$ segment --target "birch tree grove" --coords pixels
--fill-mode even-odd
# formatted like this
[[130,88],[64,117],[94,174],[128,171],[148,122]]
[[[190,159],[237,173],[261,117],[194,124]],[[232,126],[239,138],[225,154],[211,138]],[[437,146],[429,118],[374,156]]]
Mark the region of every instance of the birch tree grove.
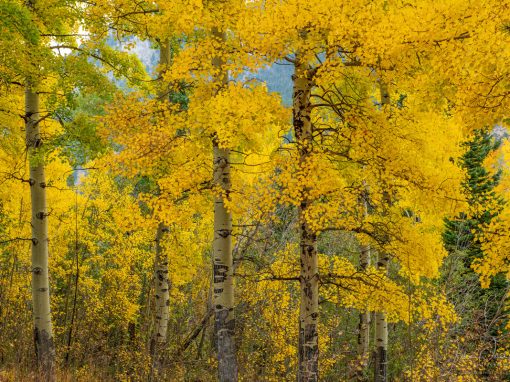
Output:
[[510,1],[318,0],[182,1],[76,0],[0,0],[0,343],[0,381],[299,381],[411,381],[510,381],[508,296],[510,211],[509,207]]

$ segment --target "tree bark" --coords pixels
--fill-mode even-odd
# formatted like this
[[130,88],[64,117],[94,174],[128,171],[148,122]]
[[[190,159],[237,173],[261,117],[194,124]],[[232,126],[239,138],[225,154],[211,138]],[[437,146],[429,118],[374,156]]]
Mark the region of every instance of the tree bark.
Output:
[[[374,382],[387,382],[387,368],[388,360],[387,356],[388,338],[388,327],[385,312],[378,312],[375,314],[376,334],[375,367],[375,373]],[[379,269],[386,273],[387,272],[388,256],[385,254],[380,255],[377,265]]]
[[160,222],[158,225],[155,243],[155,268],[154,272],[155,302],[155,310],[154,314],[155,322],[155,327],[152,341],[154,346],[153,353],[153,357],[157,357],[157,346],[166,343],[169,317],[169,290],[168,267],[168,262],[166,254],[163,253],[161,241],[167,229],[164,224]]
[[[165,41],[160,42],[159,57],[159,75],[162,77],[167,70],[171,60],[171,54],[170,43],[168,39],[163,40]],[[159,95],[160,99],[164,99],[166,96],[166,100],[169,101],[169,97],[168,90],[165,86],[163,86],[164,81],[161,81],[161,85],[159,88]]]
[[[298,218],[300,234],[300,288],[301,294],[299,320],[298,367],[297,382],[317,382],[319,377],[318,364],[319,351],[318,344],[318,318],[319,314],[318,303],[318,284],[319,278],[317,248],[317,235],[310,227],[306,218],[307,211],[312,202],[307,196],[306,189],[298,208]],[[311,104],[310,98],[313,85],[307,66],[300,61],[299,54],[296,54],[295,72],[293,78],[294,85],[293,94],[293,126],[297,144],[300,164],[305,164],[312,153],[312,143]]]
[[[360,361],[359,369],[357,372],[357,381],[364,381],[364,371],[368,364],[369,355],[371,314],[367,311],[363,311],[359,314],[358,337],[358,354]],[[370,264],[370,245],[369,244],[361,246],[360,257],[360,270],[365,272]],[[366,199],[369,195],[364,192],[362,203],[363,203],[364,215],[366,218],[368,215],[368,204]]]
[[[388,340],[388,327],[385,312],[377,312],[375,316],[376,330],[376,342],[375,359],[374,382],[387,382],[387,368],[388,360],[387,356]],[[381,79],[379,82],[380,89],[381,105],[383,108],[390,103],[390,98],[387,86]],[[389,256],[385,253],[379,254],[377,268],[386,274],[389,260]]]
[[[218,374],[220,382],[236,382],[238,378],[238,368],[236,356],[235,334],[234,297],[233,268],[232,237],[232,215],[227,209],[224,202],[229,199],[231,188],[230,159],[230,149],[219,146],[217,137],[213,137],[213,181],[216,188],[222,192],[215,197],[214,219],[213,266],[214,301],[215,319],[215,328],[217,340]],[[228,75],[223,68],[224,61],[217,55],[213,60],[213,65],[217,71],[217,78],[220,88],[226,85],[228,81]],[[212,34],[218,41],[225,41],[225,35],[214,27]]]
[[[161,367],[161,349],[166,345],[169,316],[169,310],[170,300],[169,291],[170,285],[168,275],[168,258],[163,252],[161,242],[168,229],[163,222],[159,222],[156,233],[155,244],[154,275],[154,291],[155,295],[153,316],[154,322],[154,328],[150,345],[150,351],[152,359],[152,373],[156,373]],[[160,48],[159,71],[161,76],[165,73],[170,63],[170,45],[168,39],[160,43]],[[164,86],[160,86],[159,92],[159,96],[161,100],[169,98]]]
[[46,198],[46,186],[44,160],[44,154],[42,150],[43,139],[40,132],[39,95],[32,89],[31,84],[27,83],[25,94],[25,116],[26,144],[29,160],[31,203],[32,214],[31,218],[32,234],[31,259],[32,265],[32,295],[34,326],[34,334],[35,350],[39,368],[46,380],[54,380],[54,363],[55,353],[50,306],[50,299],[48,265],[48,216]]

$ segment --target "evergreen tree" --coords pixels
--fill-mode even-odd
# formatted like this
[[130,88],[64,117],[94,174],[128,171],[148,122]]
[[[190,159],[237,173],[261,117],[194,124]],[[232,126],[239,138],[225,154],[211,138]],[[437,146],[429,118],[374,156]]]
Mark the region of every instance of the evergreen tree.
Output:
[[[459,165],[465,172],[465,178],[462,184],[462,189],[469,207],[468,211],[462,212],[452,219],[445,219],[445,230],[443,234],[443,241],[450,255],[450,261],[446,261],[447,266],[458,271],[457,279],[460,285],[464,285],[464,293],[460,293],[454,297],[454,303],[458,310],[464,311],[461,331],[472,336],[473,343],[486,343],[481,347],[489,350],[496,342],[504,329],[505,321],[504,301],[507,285],[507,280],[502,272],[493,277],[489,288],[485,289],[481,286],[478,275],[472,268],[473,261],[481,259],[484,255],[481,240],[484,228],[497,218],[505,206],[505,199],[496,191],[502,176],[502,169],[493,170],[486,167],[485,160],[501,146],[501,139],[493,135],[488,129],[484,128],[475,131],[473,137],[462,145],[467,149],[464,155],[460,158]],[[496,361],[492,358],[491,351],[483,352],[485,369],[484,374],[491,375],[491,365]]]
[[482,252],[479,237],[482,231],[482,227],[489,224],[502,210],[504,203],[503,198],[496,193],[495,188],[499,184],[501,176],[501,170],[491,171],[484,166],[484,162],[489,155],[500,147],[502,141],[495,137],[486,129],[475,130],[473,138],[462,145],[468,149],[460,159],[459,166],[466,171],[465,179],[462,184],[463,191],[470,208],[470,212],[463,212],[453,219],[445,219],[446,228],[443,237],[445,246],[449,252],[457,250],[465,250],[467,254],[465,266],[469,267],[475,258],[481,258]]

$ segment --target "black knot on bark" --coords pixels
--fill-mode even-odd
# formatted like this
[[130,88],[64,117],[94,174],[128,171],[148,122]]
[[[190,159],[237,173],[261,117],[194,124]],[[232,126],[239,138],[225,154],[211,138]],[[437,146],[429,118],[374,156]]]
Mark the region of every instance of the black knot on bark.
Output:
[[230,237],[231,231],[227,229],[220,229],[222,230],[218,230],[218,235],[223,238],[227,238],[229,235]]
[[32,270],[33,273],[37,275],[41,274],[43,270],[41,267],[34,267]]
[[46,214],[43,212],[39,212],[37,213],[36,214],[36,218],[42,220],[45,218]]
[[46,188],[46,186],[47,186],[45,182],[42,182],[39,184],[41,188]]
[[215,163],[218,167],[223,168],[227,166],[228,164],[227,158],[223,157],[218,157],[215,162]]
[[310,282],[308,281],[307,280],[303,289],[303,292],[308,299],[312,299],[313,295],[313,293]]
[[39,241],[38,240],[37,238],[32,238],[31,240],[33,245],[37,245]]

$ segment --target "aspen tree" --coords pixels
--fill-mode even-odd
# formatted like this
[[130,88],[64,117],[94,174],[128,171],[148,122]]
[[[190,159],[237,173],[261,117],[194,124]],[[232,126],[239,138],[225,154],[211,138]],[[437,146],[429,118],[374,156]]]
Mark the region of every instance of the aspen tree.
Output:
[[[34,341],[38,367],[46,380],[54,380],[54,366],[55,352],[51,314],[48,260],[49,255],[48,246],[49,242],[48,231],[48,216],[46,191],[45,160],[43,148],[43,139],[40,128],[41,118],[38,93],[33,79],[27,78],[25,85],[25,134],[29,165],[29,180],[31,200],[31,226],[32,230],[31,251],[32,297],[34,328]],[[35,11],[35,0],[28,1],[28,7],[31,11]]]
[[[55,335],[63,332],[58,321],[52,323],[52,311],[50,301],[49,252],[56,253],[67,250],[67,245],[57,239],[54,246],[50,248],[49,231],[58,234],[58,230],[53,228],[65,221],[59,213],[59,207],[55,202],[55,194],[65,194],[67,186],[65,181],[60,182],[57,176],[64,177],[71,172],[68,166],[62,165],[59,157],[65,149],[61,151],[53,145],[59,143],[60,127],[67,128],[68,116],[60,118],[72,108],[72,99],[79,89],[103,91],[112,83],[100,74],[101,70],[80,50],[72,50],[81,9],[77,10],[73,2],[53,2],[30,0],[26,2],[8,1],[0,3],[0,27],[2,31],[0,41],[1,56],[2,98],[7,99],[15,95],[11,85],[24,87],[25,110],[22,116],[25,127],[23,145],[28,162],[28,177],[18,164],[7,171],[29,185],[31,218],[22,219],[30,225],[31,233],[21,233],[23,240],[30,239],[31,247],[31,263],[29,268],[31,273],[33,328],[33,339],[39,375],[34,374],[37,379],[50,381],[55,379],[56,358],[55,349]],[[16,49],[9,52],[9,57],[15,57],[16,61],[4,61],[7,52],[5,42],[16,41]],[[72,53],[66,56],[59,51],[59,47],[71,46]],[[13,264],[17,267],[24,267],[21,256],[17,257]],[[2,117],[2,129],[5,128],[3,117],[8,110],[0,106]],[[54,269],[52,285],[60,272]],[[57,216],[50,224],[49,211]],[[55,316],[59,316],[58,304]],[[59,285],[54,289],[58,295]],[[54,303],[60,299],[56,296]]]
[[151,351],[153,359],[153,364],[158,362],[160,348],[167,342],[167,332],[169,317],[169,307],[170,301],[169,292],[168,263],[167,257],[162,248],[161,242],[167,229],[163,223],[159,223],[157,229],[155,244],[154,279],[155,296],[154,317],[155,325],[153,335],[151,342]]
[[[308,209],[312,202],[306,196],[307,190],[304,190],[303,198],[298,207],[298,215],[300,250],[300,286],[301,294],[299,316],[298,373],[297,382],[305,382],[318,381],[318,359],[319,355],[318,340],[318,319],[319,315],[318,296],[319,290],[318,285],[319,281],[317,247],[317,235],[308,224],[306,215]],[[295,57],[295,72],[293,76],[294,87],[293,92],[293,127],[298,149],[299,162],[301,166],[305,166],[311,155],[313,142],[311,118],[311,94],[313,83],[311,78],[312,73],[298,52]]]
[[31,220],[32,234],[32,295],[34,326],[34,340],[37,359],[40,368],[46,380],[54,380],[54,364],[55,352],[51,317],[48,262],[48,213],[46,201],[46,184],[43,145],[43,141],[40,129],[41,117],[39,107],[39,96],[31,82],[27,80],[25,95],[25,116],[26,144],[29,155],[30,176],[29,180],[32,212]]
[[[383,382],[387,381],[387,365],[388,361],[387,357],[388,337],[388,330],[386,314],[385,312],[376,312],[375,317],[375,373],[374,382]],[[382,253],[379,256],[377,265],[378,269],[385,273],[387,272],[387,267],[389,258],[386,254]]]
[[[164,253],[161,243],[165,234],[168,230],[164,223],[160,222],[157,227],[155,243],[154,280],[155,301],[154,306],[154,328],[153,337],[151,341],[151,354],[153,358],[153,365],[158,362],[159,354],[159,349],[167,342],[167,332],[169,317],[169,309],[170,299],[169,295],[168,260],[166,253]],[[163,74],[170,62],[170,46],[168,40],[160,43],[160,57],[159,61],[160,69],[160,73]],[[160,98],[165,97],[165,92],[160,89]]]
[[[388,337],[388,326],[386,314],[383,310],[375,313],[375,353],[374,382],[387,382],[387,367],[388,361],[387,357]],[[379,85],[380,89],[381,107],[384,110],[389,105],[390,101],[387,85],[380,79]],[[389,256],[383,251],[378,253],[378,258],[377,267],[382,273],[387,274],[387,269],[389,260]]]
[[[370,340],[371,311],[363,311],[359,314],[358,337],[358,355],[360,359],[360,363],[357,377],[360,381],[364,380],[363,373],[368,364]],[[370,250],[371,252],[370,244],[366,243],[361,246],[360,253],[359,267],[362,272],[366,272],[370,265],[371,257]],[[362,196],[363,213],[365,218],[368,216],[368,192],[365,191]]]
[[[213,182],[219,193],[215,196],[214,207],[213,272],[213,278],[215,317],[215,329],[217,338],[218,374],[220,382],[237,382],[237,366],[235,340],[234,293],[232,239],[232,213],[226,209],[225,201],[229,199],[231,190],[230,157],[230,149],[220,146],[217,136],[213,136]],[[222,67],[224,63],[221,57],[215,56],[213,60],[213,66],[216,72],[219,90],[228,84],[228,75]],[[219,42],[225,42],[225,34],[214,27],[211,34]]]

